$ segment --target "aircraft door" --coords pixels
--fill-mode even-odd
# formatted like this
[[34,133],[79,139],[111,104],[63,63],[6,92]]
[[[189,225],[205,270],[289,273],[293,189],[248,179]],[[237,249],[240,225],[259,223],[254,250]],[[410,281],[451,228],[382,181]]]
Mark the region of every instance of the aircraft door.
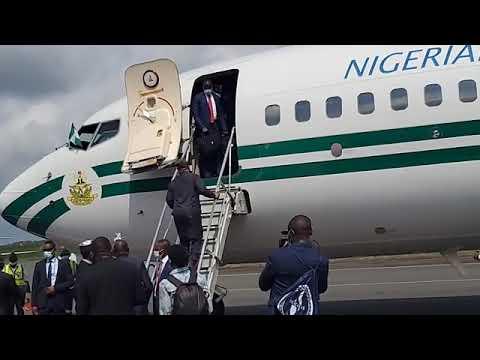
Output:
[[168,59],[162,59],[131,66],[125,71],[125,79],[128,107],[128,147],[126,156],[121,171],[129,173],[143,171],[153,168],[162,168],[170,165],[177,160],[182,136],[182,111],[180,82],[177,68],[175,63]]

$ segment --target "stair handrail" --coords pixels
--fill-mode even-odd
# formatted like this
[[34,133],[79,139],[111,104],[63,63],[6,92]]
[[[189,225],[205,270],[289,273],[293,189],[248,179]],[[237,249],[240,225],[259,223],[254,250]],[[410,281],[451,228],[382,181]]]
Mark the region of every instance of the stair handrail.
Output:
[[[219,188],[223,185],[222,181],[223,173],[225,169],[227,158],[231,157],[232,148],[235,131],[235,127],[233,127],[231,131],[230,137],[228,142],[223,160],[221,169],[219,173],[215,189],[215,194],[218,194]],[[212,209],[209,218],[206,234],[203,243],[199,261],[196,268],[197,274],[200,270],[202,261],[202,258],[206,248],[213,220],[213,216],[215,212],[215,208],[219,199],[215,198],[213,201]],[[231,162],[230,160],[229,173],[229,180],[228,189],[226,189],[226,194],[231,197],[231,194],[229,193],[231,180]],[[222,212],[224,208],[224,204],[222,204]],[[221,200],[225,203],[225,198]],[[220,221],[221,219],[219,217],[219,224],[221,223]]]

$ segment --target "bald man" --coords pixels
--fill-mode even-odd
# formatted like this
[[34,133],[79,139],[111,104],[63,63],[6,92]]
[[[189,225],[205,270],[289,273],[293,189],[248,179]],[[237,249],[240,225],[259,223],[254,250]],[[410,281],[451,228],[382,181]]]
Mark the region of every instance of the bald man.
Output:
[[144,293],[144,302],[140,305],[135,305],[134,310],[135,314],[140,315],[144,315],[148,314],[148,303],[153,290],[153,286],[149,276],[146,268],[142,260],[136,257],[129,256],[129,248],[128,243],[124,240],[115,240],[113,248],[112,255],[118,259],[132,264],[136,266],[137,272],[137,277],[141,287]]
[[288,227],[288,239],[289,245],[275,250],[272,255],[268,258],[264,269],[259,278],[259,286],[262,291],[266,291],[270,290],[270,296],[268,304],[270,314],[278,314],[275,305],[288,288],[310,269],[318,267],[318,293],[320,294],[326,291],[328,286],[329,259],[321,255],[317,244],[311,238],[313,232],[310,219],[303,215],[297,215],[290,220]]
[[144,292],[141,288],[138,279],[136,266],[130,263],[113,258],[111,254],[112,247],[110,241],[104,237],[98,237],[93,242],[93,251],[94,265],[87,271],[83,274],[78,287],[78,298],[77,315],[134,315],[134,306],[141,305],[144,301]]

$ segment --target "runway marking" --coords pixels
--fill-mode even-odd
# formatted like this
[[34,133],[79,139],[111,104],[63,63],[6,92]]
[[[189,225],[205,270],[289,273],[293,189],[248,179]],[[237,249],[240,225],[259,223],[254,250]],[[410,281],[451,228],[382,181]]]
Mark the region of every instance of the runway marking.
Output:
[[255,276],[260,274],[260,272],[258,273],[252,273],[236,274],[219,274],[219,277],[224,277],[241,276],[251,276],[255,275]]
[[[367,283],[354,283],[338,284],[334,284],[327,286],[330,288],[334,287],[357,286],[368,286],[391,285],[395,285],[400,284],[398,285],[415,284],[435,283],[448,282],[461,282],[480,281],[480,278],[476,278],[472,279],[458,279],[436,280],[410,281],[389,282]],[[241,288],[239,289],[228,289],[228,291],[262,291],[258,288]]]
[[[349,268],[341,268],[337,269],[333,268],[330,268],[330,272],[339,271],[349,271],[372,270],[387,270],[394,269],[413,268],[417,268],[440,267],[453,267],[449,264],[426,264],[424,265],[413,265],[393,266],[371,267]],[[229,274],[220,274],[219,277],[247,276],[252,276],[261,274],[259,273],[251,273]],[[480,266],[480,264],[474,263],[463,263],[464,266]]]

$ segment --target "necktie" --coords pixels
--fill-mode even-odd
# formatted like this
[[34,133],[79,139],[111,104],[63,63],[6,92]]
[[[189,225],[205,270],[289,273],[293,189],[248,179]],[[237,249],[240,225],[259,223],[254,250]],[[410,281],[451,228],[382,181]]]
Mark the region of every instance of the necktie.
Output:
[[51,286],[52,274],[52,261],[50,260],[49,259],[48,264],[47,277],[49,282],[49,286]]
[[207,98],[208,98],[208,102],[210,117],[210,123],[212,123],[212,125],[215,121],[213,110],[212,97],[210,94]]

